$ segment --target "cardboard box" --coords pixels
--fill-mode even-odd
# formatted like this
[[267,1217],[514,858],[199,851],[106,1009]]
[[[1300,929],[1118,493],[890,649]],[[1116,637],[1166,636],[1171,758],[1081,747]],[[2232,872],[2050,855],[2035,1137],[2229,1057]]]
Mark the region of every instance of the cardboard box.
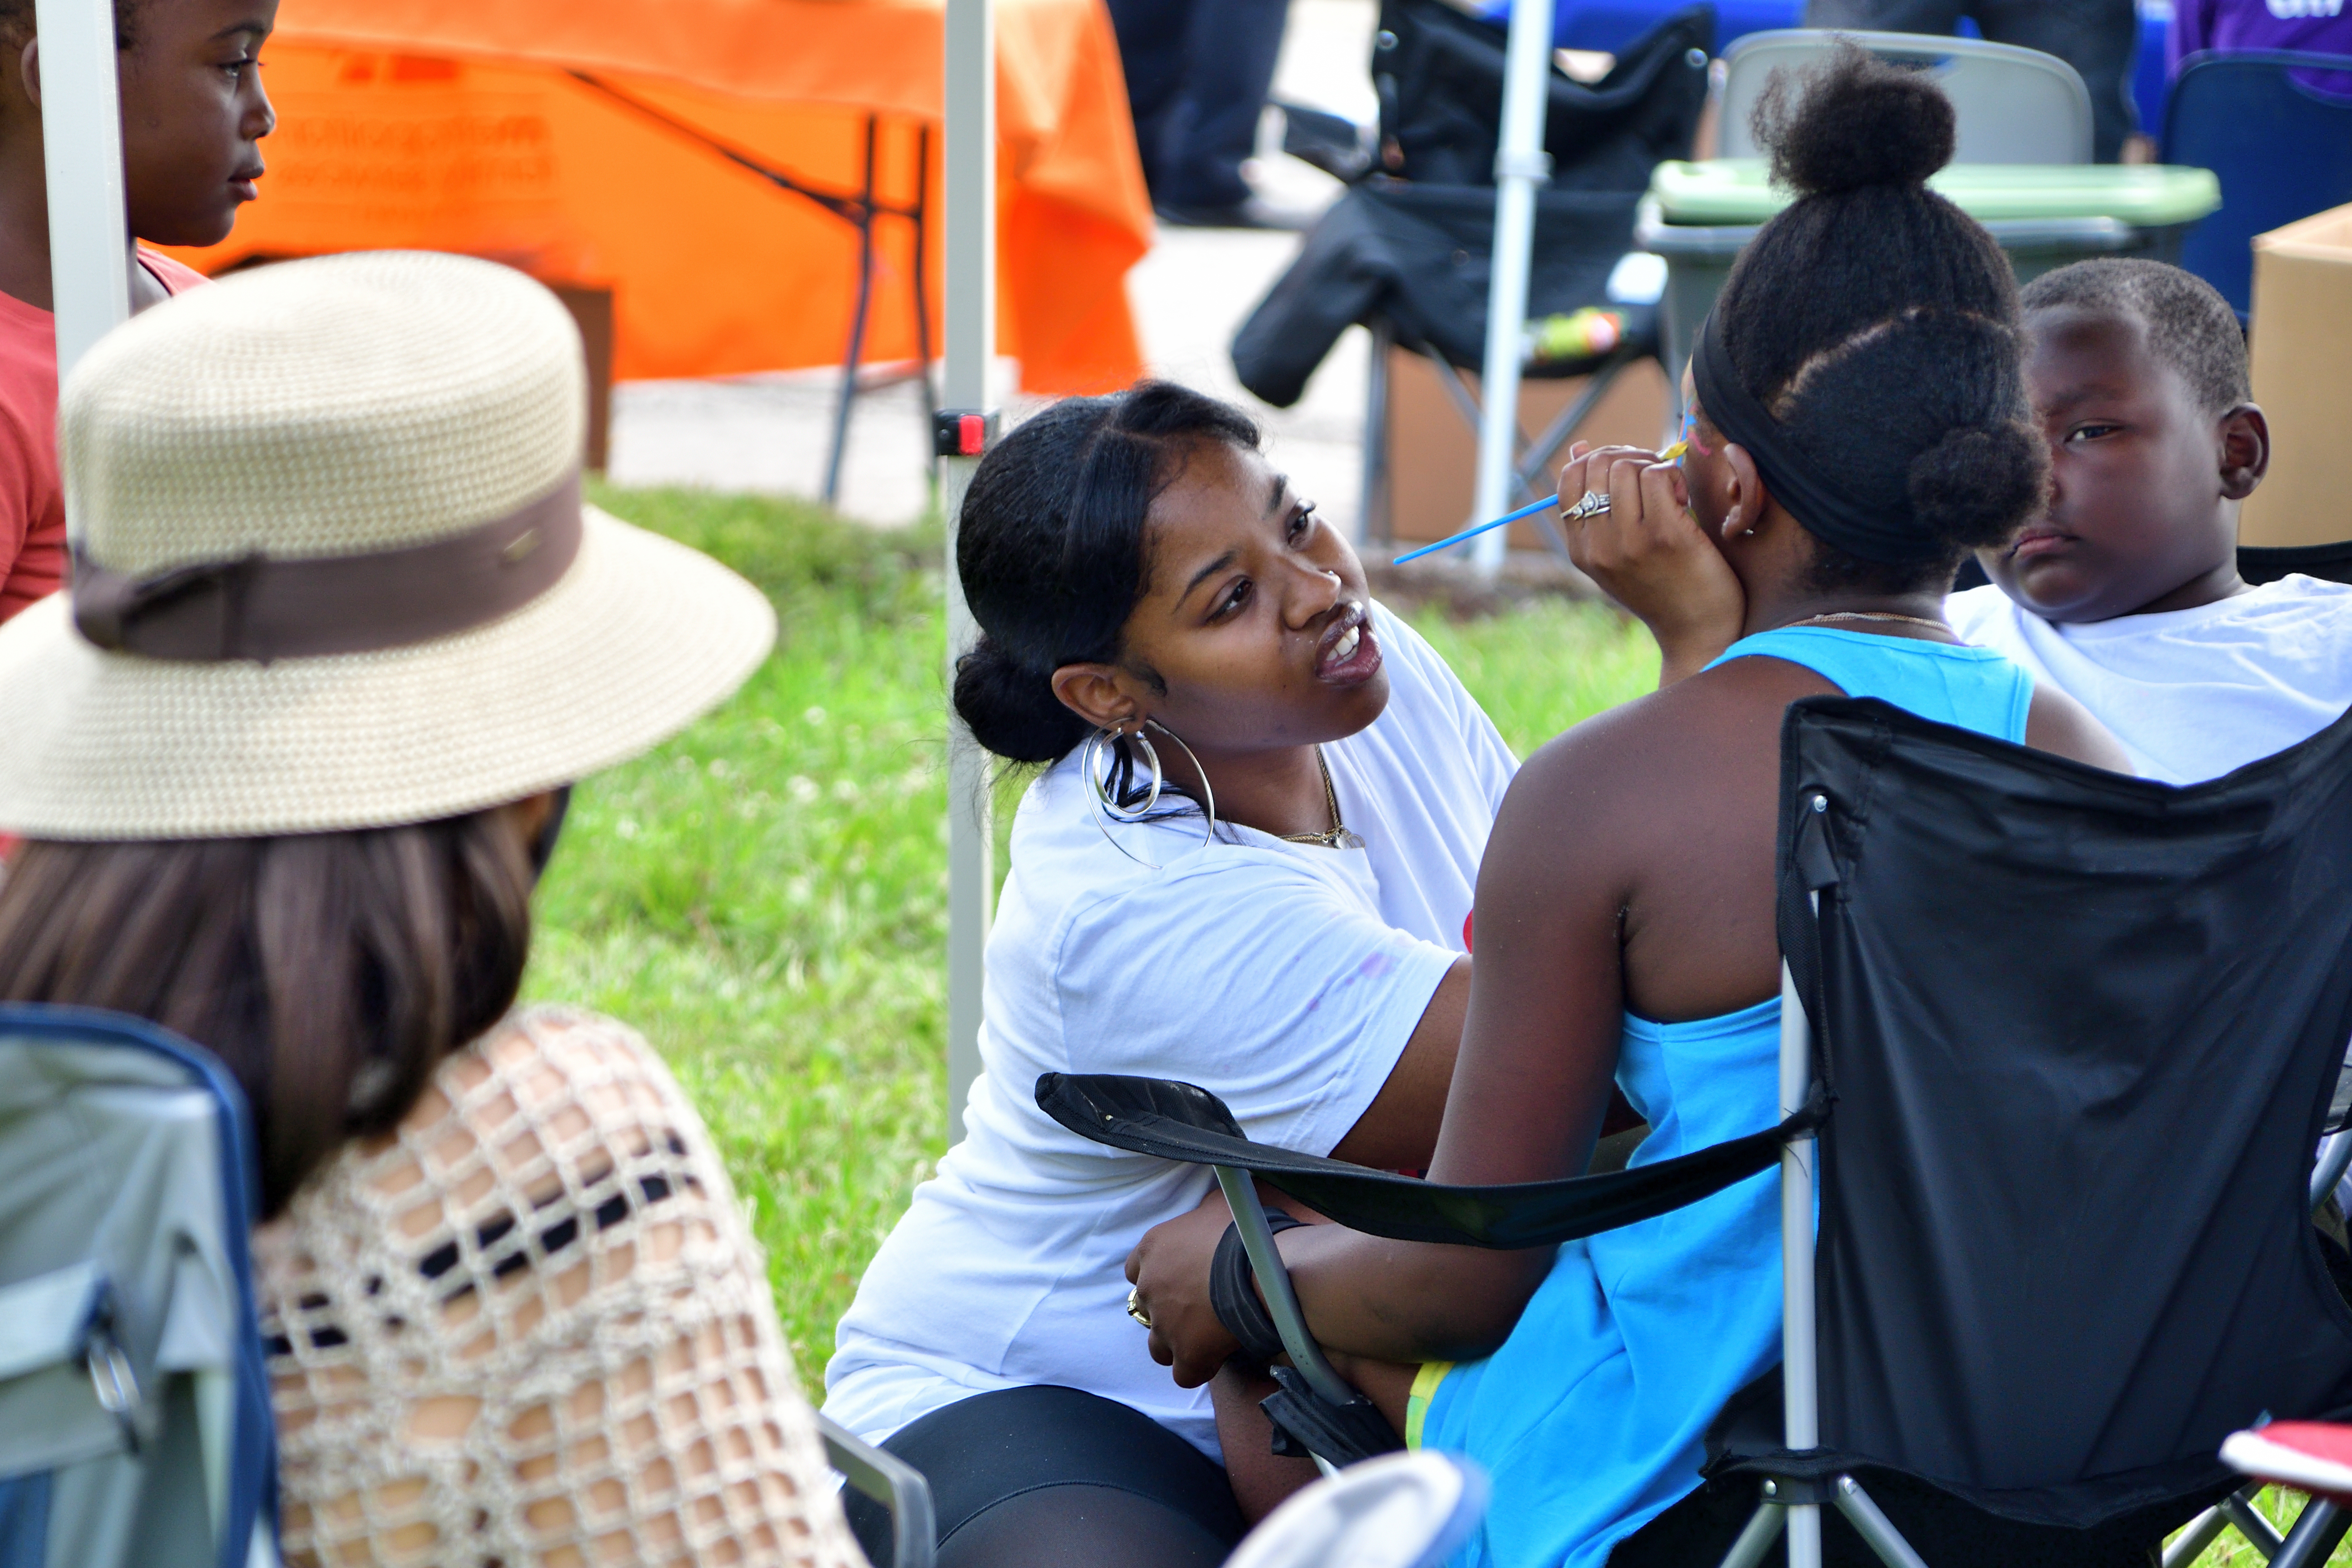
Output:
[[[1384,488],[1389,536],[1401,545],[1438,540],[1468,525],[1475,490],[1476,433],[1455,406],[1433,363],[1418,353],[1398,348],[1391,353],[1389,375],[1388,475]],[[1654,359],[1627,366],[1573,437],[1595,445],[1625,444],[1656,447],[1663,439],[1668,416],[1667,385]],[[1524,434],[1538,434],[1587,388],[1590,377],[1523,381],[1518,415]],[[1543,551],[1547,545],[1536,524],[1528,521],[1507,529],[1509,548]],[[1381,536],[1378,512],[1367,517],[1367,538]],[[1567,451],[1565,444],[1551,468],[1553,480]],[[1464,378],[1475,395],[1479,378],[1465,372]]]
[[2241,540],[2247,544],[2281,547],[2352,540],[2352,475],[2346,463],[2345,426],[2352,413],[2352,205],[2321,213],[2255,237],[2251,346],[2253,395],[2267,416],[2273,448],[2268,476],[2241,510]]

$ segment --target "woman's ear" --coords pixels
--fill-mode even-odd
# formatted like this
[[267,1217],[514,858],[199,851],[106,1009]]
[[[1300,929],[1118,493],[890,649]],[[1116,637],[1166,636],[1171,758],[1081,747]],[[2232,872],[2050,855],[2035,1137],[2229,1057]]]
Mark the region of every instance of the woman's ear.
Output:
[[19,78],[28,101],[37,108],[42,105],[42,98],[38,40],[37,37],[24,46],[19,57]]
[[1118,729],[1146,717],[1129,686],[1131,678],[1113,664],[1089,662],[1066,665],[1055,669],[1050,685],[1058,701],[1097,729]]
[[2220,478],[2222,498],[2239,501],[2250,496],[2264,477],[2270,455],[2270,440],[2265,416],[2256,404],[2243,403],[2232,407],[2220,418]]
[[1740,445],[1727,442],[1719,448],[1726,471],[1726,510],[1719,531],[1724,542],[1752,534],[1762,521],[1766,508],[1766,493],[1759,470],[1749,454]]

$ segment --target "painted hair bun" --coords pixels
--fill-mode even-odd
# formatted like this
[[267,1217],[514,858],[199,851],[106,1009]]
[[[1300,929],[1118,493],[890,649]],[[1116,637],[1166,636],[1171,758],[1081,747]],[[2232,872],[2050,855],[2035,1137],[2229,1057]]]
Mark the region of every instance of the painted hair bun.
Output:
[[1776,71],[1757,105],[1750,123],[1757,143],[1770,154],[1772,181],[1801,195],[1830,194],[1879,185],[1918,185],[1951,160],[1956,146],[1956,121],[1950,100],[1927,74],[1890,65],[1852,43],[1842,43],[1826,63],[1803,72]]

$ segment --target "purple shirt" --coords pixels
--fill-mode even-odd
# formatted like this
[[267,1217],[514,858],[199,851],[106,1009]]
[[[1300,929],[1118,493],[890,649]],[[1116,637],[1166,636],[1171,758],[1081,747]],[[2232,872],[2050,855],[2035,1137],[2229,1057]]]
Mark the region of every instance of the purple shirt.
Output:
[[[2352,56],[2352,15],[2345,0],[2176,0],[2168,48],[2168,76],[2176,78],[2186,57],[2202,50],[2238,51],[2275,50]],[[2323,97],[2352,101],[2352,73],[2332,72],[2295,73],[2294,81]]]

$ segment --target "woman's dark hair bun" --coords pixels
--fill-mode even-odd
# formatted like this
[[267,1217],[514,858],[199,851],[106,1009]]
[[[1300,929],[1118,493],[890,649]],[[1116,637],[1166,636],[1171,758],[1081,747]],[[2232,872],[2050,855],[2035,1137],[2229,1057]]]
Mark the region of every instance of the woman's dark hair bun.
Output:
[[2001,544],[2033,517],[2042,503],[2049,480],[2049,449],[2039,433],[2021,421],[2012,421],[1987,427],[1954,427],[1911,460],[1907,477],[1908,493],[1916,519],[1924,531],[1948,543],[1972,549]]
[[956,711],[980,745],[991,753],[1016,763],[1043,763],[1056,761],[1084,739],[1088,725],[1055,696],[1047,674],[1025,670],[990,638],[983,637],[957,661],[952,698]]
[[1843,43],[1826,63],[1805,72],[1776,71],[1757,105],[1750,123],[1757,143],[1770,153],[1772,181],[1801,195],[1841,192],[1875,185],[1918,184],[1952,160],[1956,141],[1956,119],[1949,99],[1926,73],[1888,64],[1852,43]]

